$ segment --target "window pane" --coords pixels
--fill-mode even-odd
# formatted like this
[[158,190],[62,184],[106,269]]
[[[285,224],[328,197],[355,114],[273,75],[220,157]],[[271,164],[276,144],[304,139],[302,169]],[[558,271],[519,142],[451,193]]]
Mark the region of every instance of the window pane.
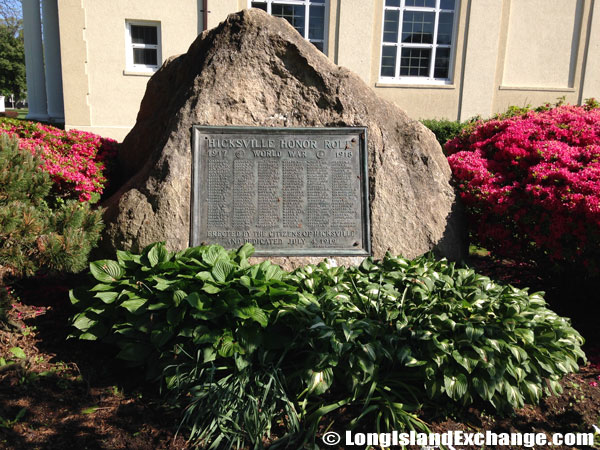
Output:
[[394,7],[399,7],[400,5],[400,0],[386,0],[385,6]]
[[153,26],[149,26],[131,25],[131,36],[133,44],[144,44],[157,45],[157,27]]
[[315,3],[324,4],[325,2],[325,0],[311,0],[311,3]]
[[311,5],[309,11],[309,39],[317,39],[321,40],[324,39],[324,26],[325,10],[324,6]]
[[267,12],[267,5],[266,3],[258,2],[252,2],[251,5],[252,8],[257,8]]
[[387,42],[398,43],[398,36],[399,16],[400,10],[385,10],[384,23],[383,41]]
[[273,16],[285,18],[303,37],[305,37],[305,7],[302,5],[279,4],[273,3],[271,11]]
[[383,77],[391,77],[395,76],[395,72],[396,58],[397,48],[394,46],[382,46],[382,52],[381,75]]
[[402,48],[401,57],[400,76],[409,76],[428,77],[430,64],[431,49],[407,48]]
[[452,45],[452,37],[454,17],[454,13],[439,13],[438,26],[437,43],[439,44]]
[[157,57],[157,49],[149,49],[133,48],[133,63],[136,64],[155,66],[159,65],[158,64]]
[[311,42],[314,46],[322,52],[324,51],[323,47],[323,43],[322,41],[319,41],[315,42]]
[[434,8],[435,6],[435,0],[406,0],[405,2],[405,6],[408,7],[423,7]]
[[454,10],[455,8],[455,0],[441,0],[440,7],[441,9],[445,9]]
[[427,12],[405,11],[403,16],[402,37],[402,43],[412,43],[429,44],[433,43],[433,35],[435,16],[435,12]]
[[434,72],[434,78],[438,78],[445,79],[449,78],[450,48],[438,48],[436,52],[436,58]]

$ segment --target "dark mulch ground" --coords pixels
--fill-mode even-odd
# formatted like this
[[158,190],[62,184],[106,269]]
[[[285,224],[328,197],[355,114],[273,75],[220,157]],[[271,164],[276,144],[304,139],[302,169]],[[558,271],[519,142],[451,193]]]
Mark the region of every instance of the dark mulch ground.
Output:
[[[112,349],[96,343],[67,340],[69,316],[72,312],[67,295],[68,288],[78,284],[79,279],[58,280],[38,278],[15,284],[8,317],[17,327],[0,331],[0,393],[0,449],[184,449],[189,447],[183,437],[175,435],[179,414],[162,406],[155,386],[145,383],[142,374],[119,365]],[[574,326],[586,337],[586,352],[592,361],[578,373],[567,376],[563,381],[564,392],[561,396],[545,398],[538,407],[525,407],[509,417],[500,418],[485,410],[474,408],[459,413],[441,409],[425,412],[424,418],[435,432],[449,430],[511,432],[591,432],[600,422],[600,357],[600,328],[596,324],[600,308],[594,304],[596,295],[592,283],[569,283],[564,280],[545,281],[536,278],[534,268],[491,260],[487,255],[471,260],[479,271],[522,287],[533,286],[533,290],[546,290],[550,306],[560,314],[572,318]],[[333,422],[331,430],[342,431],[344,422],[352,418],[350,410],[328,419]],[[335,448],[326,446],[318,441],[320,448]]]

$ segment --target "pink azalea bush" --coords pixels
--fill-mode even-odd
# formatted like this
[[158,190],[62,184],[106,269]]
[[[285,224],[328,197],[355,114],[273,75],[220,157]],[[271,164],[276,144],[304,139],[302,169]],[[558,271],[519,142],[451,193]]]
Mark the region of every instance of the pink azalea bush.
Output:
[[33,152],[41,150],[40,156],[43,161],[42,169],[50,175],[54,182],[54,193],[56,197],[65,199],[76,198],[82,202],[97,201],[102,193],[107,180],[104,174],[107,164],[111,163],[116,156],[118,145],[116,141],[90,133],[76,130],[65,131],[55,127],[34,122],[3,119],[0,123],[0,134],[6,134],[19,137],[19,147]]
[[594,260],[599,256],[600,232],[600,110],[597,103],[592,101],[584,107],[565,105],[477,123],[446,144],[448,159],[470,219],[472,239],[500,256],[520,260],[529,259],[536,260],[540,265],[566,262],[581,264],[596,272],[598,267]]

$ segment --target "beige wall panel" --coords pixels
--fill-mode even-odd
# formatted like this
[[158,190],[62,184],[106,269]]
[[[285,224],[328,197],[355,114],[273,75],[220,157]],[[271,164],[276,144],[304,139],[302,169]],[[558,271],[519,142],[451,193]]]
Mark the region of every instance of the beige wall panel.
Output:
[[600,1],[596,0],[592,2],[593,8],[591,12],[589,36],[587,42],[587,54],[580,102],[588,98],[592,98],[600,99]]
[[498,61],[498,53],[500,41],[502,17],[504,12],[503,7],[503,1],[497,0],[470,0],[466,27],[468,33],[462,83],[462,99],[460,108],[459,119],[464,120],[477,115],[488,116],[492,113],[492,106],[494,102],[494,93],[496,86],[495,74]]
[[[196,37],[198,30],[198,4],[196,0],[178,0],[180,7],[166,9],[164,0],[146,0],[142,2],[124,2],[120,0],[84,0],[87,27],[85,33],[87,42],[89,87],[89,101],[92,106],[92,127],[109,131],[106,136],[121,137],[134,123],[150,75],[126,75],[126,20],[160,21],[162,61],[173,55],[184,53]],[[67,126],[78,126],[78,122],[72,118],[67,120]]]
[[[337,64],[348,68],[358,74],[366,83],[370,83],[371,65],[373,61],[371,43],[374,38],[374,30],[375,10],[373,2],[361,0],[339,0],[337,7],[337,13],[339,16],[339,28],[337,56]],[[330,28],[337,24],[334,22],[330,21]]]
[[517,0],[511,2],[506,54],[502,86],[565,88],[573,86],[576,67],[584,0]]
[[213,28],[226,19],[228,15],[237,11],[248,8],[248,1],[244,0],[208,0],[208,19],[207,21],[208,25],[207,29]]
[[499,89],[496,95],[496,101],[492,113],[501,113],[506,111],[509,106],[516,106],[523,107],[529,105],[536,107],[548,103],[552,104],[557,102],[560,97],[565,97],[566,102],[574,104],[578,103],[578,97],[577,93],[574,89],[564,90],[527,90],[505,89]]
[[458,105],[458,93],[456,88],[449,88],[429,87],[425,88],[389,87],[375,87],[375,91],[378,96],[394,103],[408,114],[408,116],[414,119],[448,119],[455,120],[457,115]]
[[87,57],[85,19],[85,13],[80,0],[58,0],[59,20],[59,33],[61,45],[61,57],[64,107],[66,124],[76,124],[88,126],[91,124],[91,113],[88,101],[88,94],[89,90],[87,68]]

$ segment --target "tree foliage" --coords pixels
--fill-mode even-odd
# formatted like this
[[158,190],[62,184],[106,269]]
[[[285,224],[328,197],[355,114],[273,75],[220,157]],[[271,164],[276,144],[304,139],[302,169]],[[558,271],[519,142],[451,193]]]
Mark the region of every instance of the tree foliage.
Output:
[[25,58],[21,9],[20,1],[12,0],[0,0],[0,95],[7,95],[14,94],[18,99],[24,95],[26,88],[25,65]]

